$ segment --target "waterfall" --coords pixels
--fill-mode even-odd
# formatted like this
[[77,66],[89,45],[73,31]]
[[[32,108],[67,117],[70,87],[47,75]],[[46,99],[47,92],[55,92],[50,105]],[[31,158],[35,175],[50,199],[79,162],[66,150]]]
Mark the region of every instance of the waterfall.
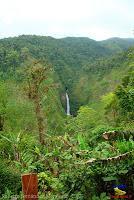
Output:
[[66,91],[66,103],[67,107],[66,105],[67,110],[66,111],[67,115],[70,115],[70,106],[68,93]]

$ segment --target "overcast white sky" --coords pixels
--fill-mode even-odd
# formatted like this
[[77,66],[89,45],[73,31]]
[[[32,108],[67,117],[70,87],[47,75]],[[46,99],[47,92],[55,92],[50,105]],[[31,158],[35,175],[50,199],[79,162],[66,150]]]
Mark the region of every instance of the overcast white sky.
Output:
[[133,31],[134,27],[134,0],[0,0],[0,38],[12,36],[16,36],[24,34],[31,34],[52,36],[58,38],[69,36],[77,36],[88,37],[93,39],[100,40],[106,39],[112,37],[134,37]]

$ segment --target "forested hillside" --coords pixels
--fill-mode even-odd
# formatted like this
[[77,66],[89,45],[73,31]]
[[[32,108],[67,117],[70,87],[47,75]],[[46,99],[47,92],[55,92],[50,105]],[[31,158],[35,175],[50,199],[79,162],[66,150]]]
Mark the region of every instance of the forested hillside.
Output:
[[113,50],[114,54],[116,52],[119,52],[123,50],[127,50],[131,45],[132,47],[133,41],[133,39],[131,38],[123,38],[125,39],[117,38],[110,38],[110,39],[102,41],[100,41],[100,44],[104,46],[105,47],[110,48],[108,49]]
[[[93,90],[97,90],[98,86],[103,89],[109,84],[107,80],[103,79],[103,75],[106,73],[110,73],[113,68],[118,69],[122,67],[124,62],[126,58],[125,54],[121,52],[134,44],[134,39],[123,39],[115,38],[100,42],[95,41],[88,38],[71,38],[55,39],[51,37],[31,36],[21,36],[14,38],[8,38],[0,41],[0,48],[1,56],[0,65],[1,71],[6,72],[3,76],[9,76],[14,75],[15,70],[21,66],[25,61],[27,55],[30,55],[34,58],[41,61],[46,60],[51,63],[56,73],[55,74],[56,82],[61,83],[60,91],[60,95],[64,94],[65,88],[68,88],[72,107],[72,114],[76,113],[81,104],[82,105],[87,104],[90,99],[91,102],[94,98]],[[92,88],[94,80],[96,84],[97,82],[96,88]],[[111,81],[115,77],[111,75]],[[64,99],[62,102],[64,106]],[[99,94],[95,92],[95,95]],[[103,80],[100,82],[101,78]],[[117,81],[119,80],[117,77]],[[111,84],[114,85],[114,83]]]
[[[75,38],[71,37],[60,39],[49,37],[23,35],[19,37],[9,38],[0,40],[0,180],[0,200],[7,200],[17,194],[19,199],[22,199],[21,182],[20,178],[22,173],[26,173],[37,172],[39,181],[39,199],[56,200],[64,199],[68,200],[105,200],[110,199],[113,194],[121,195],[120,189],[113,186],[114,185],[125,184],[125,193],[121,194],[129,195],[130,199],[134,199],[134,158],[134,70],[134,39],[126,39],[114,38],[103,41],[97,41],[86,38]],[[70,98],[71,116],[66,116],[66,90]]]

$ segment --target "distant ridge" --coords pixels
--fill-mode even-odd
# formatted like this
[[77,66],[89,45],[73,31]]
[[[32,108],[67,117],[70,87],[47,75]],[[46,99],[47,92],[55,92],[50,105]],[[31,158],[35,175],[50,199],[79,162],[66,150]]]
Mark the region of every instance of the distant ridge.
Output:
[[99,43],[105,47],[115,52],[122,52],[120,51],[125,50],[134,45],[134,38],[126,38],[112,37],[114,38],[110,38],[106,40],[100,41]]

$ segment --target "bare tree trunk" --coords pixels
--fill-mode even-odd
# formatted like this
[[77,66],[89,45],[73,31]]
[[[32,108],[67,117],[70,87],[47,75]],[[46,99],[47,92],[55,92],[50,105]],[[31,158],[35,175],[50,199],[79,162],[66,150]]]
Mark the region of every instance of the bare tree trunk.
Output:
[[34,99],[34,101],[36,116],[38,125],[39,135],[39,140],[41,144],[44,144],[45,128],[44,123],[43,111],[42,110],[40,99],[38,94],[37,93]]
[[4,120],[3,116],[0,115],[0,131],[3,131],[4,124]]
[[14,158],[16,161],[20,161],[20,154],[15,144],[14,147]]

